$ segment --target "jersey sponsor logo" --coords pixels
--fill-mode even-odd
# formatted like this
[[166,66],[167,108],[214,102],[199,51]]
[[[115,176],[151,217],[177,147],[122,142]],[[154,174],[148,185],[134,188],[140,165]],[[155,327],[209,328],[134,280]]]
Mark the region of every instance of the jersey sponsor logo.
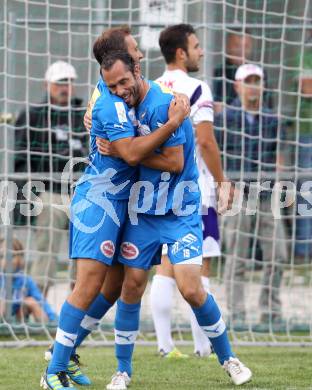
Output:
[[106,257],[111,258],[114,256],[115,251],[115,247],[114,243],[110,240],[107,240],[102,242],[100,247],[101,251]]
[[128,260],[132,260],[136,259],[139,254],[139,250],[138,250],[137,246],[130,242],[123,242],[121,245],[121,256]]
[[123,103],[121,102],[115,102],[115,106],[119,122],[122,123],[129,121],[127,119],[126,111]]

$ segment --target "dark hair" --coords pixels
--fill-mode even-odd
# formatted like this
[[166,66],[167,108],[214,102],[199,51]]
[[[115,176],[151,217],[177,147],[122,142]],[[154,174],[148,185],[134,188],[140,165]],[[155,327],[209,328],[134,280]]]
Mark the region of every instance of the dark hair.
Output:
[[94,56],[99,64],[101,65],[103,57],[107,54],[113,51],[127,51],[127,46],[125,40],[126,37],[131,34],[130,26],[126,26],[115,27],[105,31],[98,37],[94,43],[93,48],[93,52]]
[[174,25],[167,28],[161,32],[159,39],[159,45],[163,56],[167,64],[168,64],[174,61],[176,56],[176,51],[179,47],[187,53],[188,40],[188,36],[195,33],[194,29],[191,25],[187,24],[177,24],[179,25]]
[[135,62],[128,52],[124,51],[115,51],[108,53],[103,57],[101,65],[101,68],[105,70],[110,70],[115,63],[119,60],[125,64],[127,68],[132,72],[130,73],[134,73],[135,66]]

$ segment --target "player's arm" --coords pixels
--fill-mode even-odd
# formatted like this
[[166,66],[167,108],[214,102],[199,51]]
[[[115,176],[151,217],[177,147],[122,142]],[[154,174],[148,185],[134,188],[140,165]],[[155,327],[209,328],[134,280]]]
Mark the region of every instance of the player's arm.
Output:
[[[172,173],[179,173],[183,170],[184,164],[184,160],[183,145],[178,146],[166,147],[161,148],[161,153],[153,153],[141,161],[141,164],[149,168],[156,169],[162,171],[166,171]],[[111,156],[121,158],[117,151],[115,151],[114,144],[104,139],[97,137],[96,142],[99,153],[103,155]]]
[[179,99],[176,99],[171,101],[168,113],[168,121],[156,130],[146,136],[136,137],[129,137],[120,139],[112,142],[114,148],[118,156],[127,162],[129,165],[134,166],[138,165],[141,161],[148,157],[153,151],[162,145],[181,124],[187,114],[187,111],[184,102]]
[[[234,195],[234,189],[227,178],[225,176],[223,172],[220,150],[215,136],[213,122],[213,105],[211,92],[207,84],[201,83],[202,93],[196,104],[197,111],[196,109],[193,119],[195,124],[196,138],[197,144],[201,155],[204,161],[212,175],[217,185],[218,201],[218,211],[221,213],[230,207],[232,203]],[[227,186],[230,185],[230,190]]]
[[165,171],[176,174],[181,172],[184,167],[184,158],[183,145],[177,145],[179,146],[164,147],[159,154],[155,153],[151,155],[145,159],[141,161],[141,164],[149,168],[156,169],[156,170]]
[[219,148],[215,137],[213,123],[208,121],[204,121],[197,124],[196,129],[196,134],[197,142],[201,155],[205,162],[215,181],[219,185],[226,180],[223,171],[221,157]]

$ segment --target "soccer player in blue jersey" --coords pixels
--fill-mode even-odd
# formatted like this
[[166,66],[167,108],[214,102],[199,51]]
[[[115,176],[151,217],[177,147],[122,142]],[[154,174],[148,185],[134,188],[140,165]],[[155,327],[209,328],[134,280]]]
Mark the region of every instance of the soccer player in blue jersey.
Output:
[[[103,293],[103,283],[113,271],[121,238],[122,229],[128,216],[127,207],[130,189],[136,179],[136,169],[132,167],[143,161],[150,166],[176,171],[182,169],[181,156],[175,153],[177,164],[172,164],[173,160],[172,155],[168,160],[164,154],[151,154],[155,149],[166,143],[168,138],[180,125],[187,113],[184,103],[177,98],[170,106],[168,112],[168,120],[155,132],[146,137],[136,137],[136,120],[133,112],[120,97],[112,95],[102,82],[101,91],[95,95],[92,113],[91,145],[90,162],[84,174],[77,184],[71,207],[70,257],[77,260],[77,279],[74,289],[62,307],[51,361],[46,372],[41,378],[41,387],[60,390],[73,387],[66,374],[77,383],[84,385],[90,384],[89,379],[70,367],[69,361],[79,337],[82,341],[87,331],[91,329],[112,305]],[[97,152],[96,142],[97,135],[114,143],[127,139],[127,151],[122,158],[103,156]],[[98,312],[99,306],[102,312],[100,317],[94,317],[93,312]],[[118,279],[117,291],[122,280]]]
[[[190,120],[186,119],[171,137],[176,139],[175,147],[183,151],[184,167],[181,173],[171,174],[159,168],[153,169],[141,166],[139,172],[139,181],[131,188],[129,204],[129,218],[124,230],[119,257],[119,261],[125,265],[125,276],[120,299],[118,300],[115,324],[115,340],[118,369],[107,386],[107,390],[122,390],[127,388],[132,372],[131,363],[134,345],[139,326],[140,301],[147,283],[148,272],[163,244],[167,244],[169,258],[173,265],[178,287],[185,300],[190,304],[199,324],[211,342],[221,364],[237,386],[250,380],[252,372],[234,356],[227,336],[226,327],[217,304],[212,296],[207,294],[202,286],[200,267],[202,263],[202,240],[201,219],[198,211],[200,206],[200,193],[197,181],[198,173],[195,161],[195,149],[193,131]],[[167,111],[173,95],[155,83],[142,79],[140,71],[129,55],[123,52],[114,52],[102,59],[102,75],[110,91],[123,99],[127,105],[136,107],[136,116],[138,120],[138,131],[141,135],[152,134],[167,121]],[[127,159],[129,144],[128,139],[121,139],[112,143],[114,152],[122,158]]]

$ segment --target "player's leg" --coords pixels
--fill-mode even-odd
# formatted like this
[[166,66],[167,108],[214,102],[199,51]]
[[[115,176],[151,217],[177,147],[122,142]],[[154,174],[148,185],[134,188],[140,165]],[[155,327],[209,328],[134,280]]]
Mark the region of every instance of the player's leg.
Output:
[[[51,381],[59,379],[59,383],[63,377],[57,374],[65,372],[76,382],[81,382],[74,376],[72,371],[68,371],[68,366],[77,338],[80,325],[86,314],[90,306],[98,296],[103,285],[108,266],[112,266],[115,256],[116,242],[118,241],[119,227],[106,213],[104,209],[96,204],[88,201],[80,194],[76,193],[73,199],[71,207],[70,246],[70,258],[77,259],[77,279],[74,288],[69,297],[63,306],[60,317],[58,330],[54,347],[52,358],[47,370],[47,374],[43,379],[43,385],[47,385],[53,389],[60,384]],[[119,221],[123,221],[127,208],[127,203],[119,201],[112,201],[114,208],[118,214]],[[49,384],[49,376],[52,378]]]
[[[194,345],[194,350],[195,356],[201,357],[205,357],[210,355],[212,351],[211,346],[209,340],[199,325],[192,309],[190,307],[190,317],[191,327]],[[202,284],[206,292],[210,294],[209,285],[209,275],[210,259],[206,258],[207,259],[203,259],[203,263],[201,273],[201,278]]]
[[285,227],[282,219],[273,219],[271,213],[271,203],[270,198],[261,200],[259,231],[259,241],[263,255],[263,274],[261,284],[260,303],[261,317],[261,321],[267,325],[274,325],[278,327],[282,325],[282,308],[280,296],[280,290],[284,268],[288,260],[286,244],[286,236]]
[[246,317],[245,302],[245,279],[246,264],[250,262],[249,248],[250,236],[251,236],[250,229],[253,216],[246,215],[246,210],[242,209],[240,213],[236,215],[226,217],[224,222],[224,238],[226,255],[225,270],[224,275],[226,290],[226,297],[229,314],[230,323],[235,326],[240,326],[244,325]]
[[179,358],[188,357],[174,347],[174,343],[172,339],[171,330],[171,316],[173,301],[173,296],[176,285],[173,272],[173,268],[167,256],[167,246],[164,244],[161,265],[156,267],[156,273],[153,278],[150,293],[150,299],[152,315],[157,338],[158,350],[163,357],[172,358]]
[[[87,254],[89,253],[92,258],[97,259],[104,264],[111,266],[107,268],[106,277],[102,280],[101,291],[97,292],[87,310],[78,329],[77,336],[68,367],[67,372],[71,379],[78,384],[87,385],[91,383],[88,377],[81,372],[80,368],[78,355],[75,353],[75,349],[80,345],[90,332],[99,322],[120,295],[123,277],[123,266],[117,264],[117,259],[119,251],[115,249],[120,247],[122,231],[111,219],[105,216],[105,211],[96,205],[92,205],[84,213],[81,221],[73,219],[73,223],[70,230],[70,242],[71,258],[77,258],[79,253]],[[112,201],[111,202],[117,213],[121,227],[127,218],[127,201]],[[75,209],[75,205],[80,204],[82,200],[78,193],[76,194],[73,203],[73,209]],[[90,225],[99,227],[95,232],[92,228],[90,233],[83,233]],[[81,227],[83,221],[85,226]],[[79,216],[78,212],[74,217]],[[77,284],[76,281],[74,292]]]
[[108,268],[103,285],[100,292],[88,309],[86,314],[79,327],[78,334],[73,353],[75,353],[76,349],[80,346],[83,341],[92,331],[96,329],[100,321],[114,304],[119,297],[121,292],[122,285],[124,274],[124,269],[123,265],[119,264],[115,264]]
[[[203,286],[206,292],[210,294],[210,281],[209,283],[211,257],[217,257],[221,255],[220,244],[220,237],[218,223],[218,219],[215,207],[204,207],[203,210],[202,220],[203,236],[203,262],[201,270],[201,278]],[[199,326],[195,316],[192,310],[190,310],[191,327],[194,343],[194,349],[195,355],[200,357],[205,356],[209,356],[211,353],[211,345],[209,341],[200,326]],[[211,199],[211,204],[215,206],[215,199]]]
[[206,293],[202,285],[200,275],[200,268],[198,264],[180,264],[174,265],[174,268],[177,285],[184,299],[190,304],[195,315],[198,323],[201,327],[209,339],[212,345],[220,363],[236,385],[240,385],[250,380],[251,376],[251,371],[238,360],[232,351],[228,337],[225,323],[222,318],[220,310],[212,295]]
[[221,364],[229,375],[234,383],[238,385],[247,382],[251,377],[251,371],[238,360],[233,353],[229,341],[225,323],[222,318],[219,308],[212,295],[208,294],[204,289],[201,280],[202,250],[202,237],[201,222],[195,214],[183,217],[173,217],[166,220],[171,226],[174,221],[175,229],[166,233],[171,242],[168,246],[168,253],[170,260],[174,265],[174,272],[178,288],[185,300],[190,304],[195,315],[198,323],[208,337]]
[[121,296],[117,303],[117,308],[115,320],[115,350],[118,363],[117,370],[107,387],[108,390],[122,390],[126,389],[130,381],[132,370],[132,356],[135,342],[139,328],[139,321],[141,298],[145,290],[148,278],[148,272],[153,265],[160,264],[161,252],[161,246],[159,240],[159,226],[157,217],[151,216],[139,215],[138,225],[131,225],[129,220],[124,231],[123,240],[120,251],[119,262],[125,265],[125,273]]
[[125,266],[125,274],[124,281],[120,298],[117,302],[117,309],[115,319],[115,355],[117,359],[117,368],[116,372],[113,376],[111,381],[107,386],[107,390],[122,390],[126,389],[130,382],[132,374],[132,357],[135,343],[139,330],[139,325],[141,298],[145,290],[148,279],[148,271],[142,269],[132,268]]
[[[71,354],[70,361],[67,368],[67,372],[72,380],[76,383],[82,385],[90,385],[91,383],[90,379],[82,372],[80,366],[81,366],[79,356],[76,352],[76,349],[82,344],[85,339],[92,331],[96,329],[100,321],[114,304],[120,295],[124,272],[122,264],[116,264],[108,268],[103,285],[100,292],[88,309],[79,327],[76,342]],[[51,360],[53,349],[52,345],[45,354],[45,358],[47,361]]]
[[63,305],[60,314],[58,327],[54,344],[54,348],[52,358],[48,366],[46,374],[42,377],[41,386],[45,388],[55,389],[65,387],[71,387],[66,374],[70,358],[77,338],[79,326],[85,315],[87,310],[95,298],[99,293],[103,284],[107,269],[107,265],[99,261],[91,259],[77,259],[77,280],[74,289],[69,296]]

